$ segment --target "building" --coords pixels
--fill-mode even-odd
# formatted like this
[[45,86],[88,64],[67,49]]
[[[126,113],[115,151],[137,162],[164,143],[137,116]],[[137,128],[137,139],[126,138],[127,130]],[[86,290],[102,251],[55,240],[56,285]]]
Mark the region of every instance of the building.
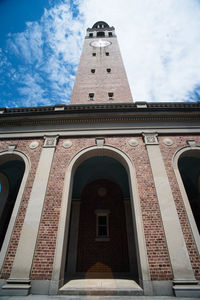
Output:
[[55,294],[76,294],[151,295],[200,296],[200,239],[199,235],[200,193],[200,103],[157,103],[133,102],[118,46],[114,28],[103,22],[96,22],[93,27],[88,28],[70,106],[60,105],[44,107],[14,108],[0,108],[0,151],[1,241],[0,264],[1,270],[0,295]]

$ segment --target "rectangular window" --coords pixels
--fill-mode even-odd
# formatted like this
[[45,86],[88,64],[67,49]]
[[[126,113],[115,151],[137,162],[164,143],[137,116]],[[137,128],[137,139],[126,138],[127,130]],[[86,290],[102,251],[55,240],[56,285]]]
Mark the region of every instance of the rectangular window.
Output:
[[89,33],[89,37],[93,37],[93,33]]
[[107,73],[111,73],[111,69],[109,68],[107,68]]
[[109,56],[109,52],[106,52],[106,56]]
[[91,69],[91,73],[95,73],[95,69]]
[[89,93],[89,100],[92,101],[94,100],[94,93]]
[[108,95],[109,100],[113,100],[114,98],[114,93],[113,92],[109,92]]
[[96,52],[95,54],[93,51],[92,56],[96,56]]
[[112,32],[110,32],[108,33],[109,37],[112,37]]
[[97,237],[102,238],[109,237],[108,222],[108,214],[98,214],[97,217]]
[[96,217],[96,241],[109,241],[109,215],[110,211],[108,210],[97,210],[95,211]]

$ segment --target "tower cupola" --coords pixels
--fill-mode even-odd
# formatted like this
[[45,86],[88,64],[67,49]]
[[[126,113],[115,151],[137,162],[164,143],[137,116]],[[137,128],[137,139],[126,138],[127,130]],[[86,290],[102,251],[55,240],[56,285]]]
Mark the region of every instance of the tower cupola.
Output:
[[89,37],[89,38],[104,37],[110,37],[115,36],[115,28],[112,26],[111,28],[106,22],[102,21],[98,21],[91,27],[93,28],[88,28],[87,31],[86,38]]

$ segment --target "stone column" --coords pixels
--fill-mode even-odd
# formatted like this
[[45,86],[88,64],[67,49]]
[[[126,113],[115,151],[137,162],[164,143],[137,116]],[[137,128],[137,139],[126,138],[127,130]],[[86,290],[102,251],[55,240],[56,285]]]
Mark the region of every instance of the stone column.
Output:
[[31,286],[30,283],[30,273],[32,265],[37,238],[40,223],[46,191],[55,149],[58,136],[45,136],[44,139],[45,139],[42,151],[40,157],[34,181],[28,204],[24,221],[21,234],[14,261],[10,277],[7,281],[7,284],[3,286],[3,289],[7,289],[6,294],[9,295],[28,295]]
[[160,150],[157,138],[157,134],[153,133],[143,134],[150,163],[154,181],[162,219],[165,234],[172,268],[175,282],[191,282],[195,281],[195,279],[193,271],[189,257],[184,238],[179,219],[169,182]]
[[69,245],[67,261],[67,277],[69,277],[69,278],[75,275],[76,271],[77,255],[78,240],[79,224],[80,207],[81,201],[79,200],[72,200],[72,206],[71,219],[71,223],[69,239]]
[[130,271],[135,280],[136,278],[138,275],[138,271],[137,258],[135,248],[135,241],[134,237],[133,222],[131,214],[132,213],[130,199],[125,199],[124,202],[125,211],[126,223],[127,237],[128,247],[129,257]]

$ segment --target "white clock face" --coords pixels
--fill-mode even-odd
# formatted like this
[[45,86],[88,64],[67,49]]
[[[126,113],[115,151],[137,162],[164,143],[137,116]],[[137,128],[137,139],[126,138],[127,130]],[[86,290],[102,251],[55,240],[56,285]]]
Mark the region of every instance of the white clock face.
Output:
[[91,42],[91,44],[90,45],[94,47],[105,47],[110,45],[112,43],[106,40],[103,40],[99,39],[99,40]]

